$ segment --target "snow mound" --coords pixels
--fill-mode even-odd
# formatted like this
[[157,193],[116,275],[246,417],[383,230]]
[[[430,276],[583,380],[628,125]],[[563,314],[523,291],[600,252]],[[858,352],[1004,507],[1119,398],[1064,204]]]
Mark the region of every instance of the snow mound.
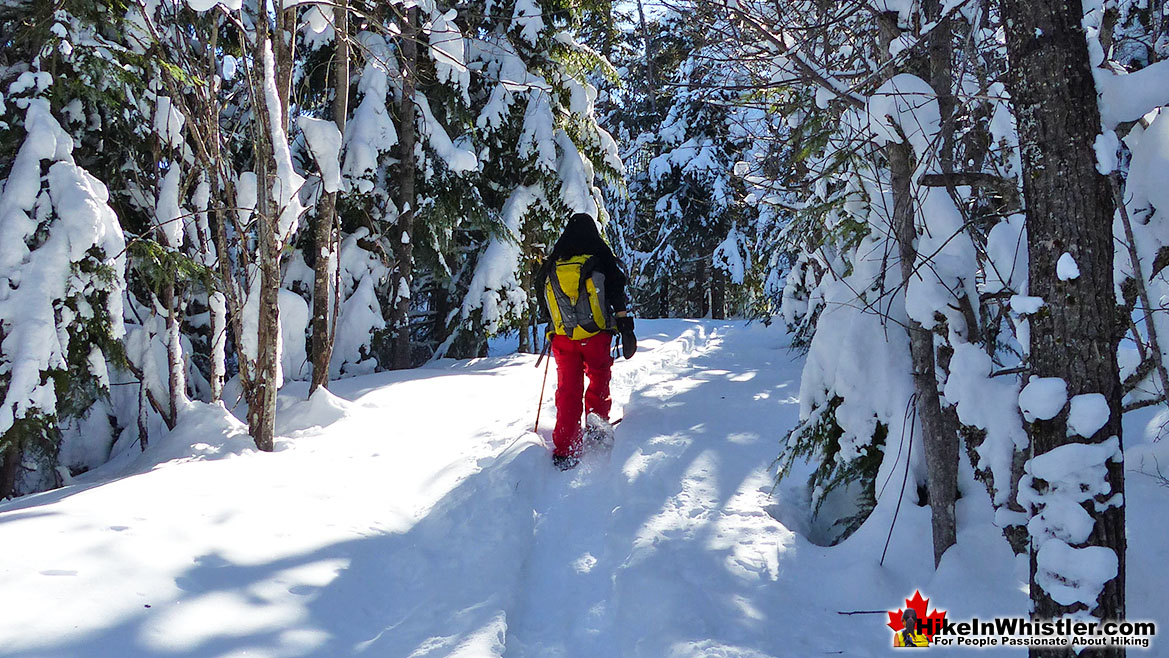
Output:
[[1038,420],[1049,420],[1055,417],[1062,410],[1068,399],[1066,382],[1060,378],[1032,377],[1031,381],[1026,385],[1019,395],[1019,405],[1026,421],[1031,422]]
[[255,442],[248,433],[247,426],[230,413],[221,402],[212,404],[191,401],[186,408],[180,411],[175,428],[170,432],[149,442],[146,451],[139,451],[136,438],[131,445],[116,445],[113,451],[119,455],[95,471],[96,476],[109,475],[111,470],[124,475],[146,472],[172,463],[221,459],[255,451]]
[[1110,417],[1110,411],[1107,400],[1104,395],[1097,393],[1075,395],[1071,398],[1068,425],[1069,432],[1084,437],[1091,437],[1098,431],[1106,425]]
[[307,430],[324,428],[340,420],[351,413],[354,405],[345,400],[334,395],[321,386],[306,400],[294,402],[278,410],[277,419],[277,433],[286,436]]

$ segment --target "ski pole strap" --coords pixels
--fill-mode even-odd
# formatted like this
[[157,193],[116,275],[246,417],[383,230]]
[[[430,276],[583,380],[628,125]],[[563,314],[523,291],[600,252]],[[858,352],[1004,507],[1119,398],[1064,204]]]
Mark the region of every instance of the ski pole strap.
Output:
[[547,335],[545,337],[545,343],[541,351],[537,361],[535,365],[538,368],[543,360],[549,352],[551,342]]

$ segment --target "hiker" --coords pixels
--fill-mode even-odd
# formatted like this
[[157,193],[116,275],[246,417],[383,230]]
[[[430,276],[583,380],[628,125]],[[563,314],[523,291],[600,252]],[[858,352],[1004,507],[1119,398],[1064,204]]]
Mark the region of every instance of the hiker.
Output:
[[[592,215],[578,213],[571,217],[565,229],[537,273],[536,283],[542,316],[548,319],[552,353],[557,367],[556,422],[553,434],[553,463],[561,469],[573,468],[579,461],[582,444],[581,413],[593,414],[607,425],[611,408],[610,379],[613,358],[610,352],[614,333],[621,335],[625,357],[630,358],[636,348],[633,319],[627,312],[626,276],[611,249],[603,240]],[[584,378],[587,374],[588,388],[584,389]]]
[[903,630],[895,634],[894,639],[894,647],[926,647],[930,645],[927,637],[919,632],[919,623],[916,611],[911,608],[907,608],[902,615],[902,619],[904,626]]

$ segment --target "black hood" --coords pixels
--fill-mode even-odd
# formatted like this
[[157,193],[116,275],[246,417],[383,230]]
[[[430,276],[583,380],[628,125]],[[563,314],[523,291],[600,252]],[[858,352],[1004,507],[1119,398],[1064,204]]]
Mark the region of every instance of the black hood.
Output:
[[597,255],[610,253],[609,247],[603,240],[598,231],[595,220],[589,214],[577,213],[570,218],[562,234],[555,244],[551,254],[551,260],[559,260],[583,254],[592,254]]

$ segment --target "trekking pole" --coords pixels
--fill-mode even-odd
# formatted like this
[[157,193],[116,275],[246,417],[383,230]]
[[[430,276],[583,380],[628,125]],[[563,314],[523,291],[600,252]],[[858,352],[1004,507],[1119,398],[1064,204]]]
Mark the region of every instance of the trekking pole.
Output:
[[[542,405],[545,393],[546,382],[551,359],[548,359],[548,363],[545,364],[544,374],[540,393],[535,425],[533,432],[538,434],[539,421],[542,409]],[[545,358],[550,347],[550,342],[546,337],[546,341],[535,366],[538,367],[541,360]]]

